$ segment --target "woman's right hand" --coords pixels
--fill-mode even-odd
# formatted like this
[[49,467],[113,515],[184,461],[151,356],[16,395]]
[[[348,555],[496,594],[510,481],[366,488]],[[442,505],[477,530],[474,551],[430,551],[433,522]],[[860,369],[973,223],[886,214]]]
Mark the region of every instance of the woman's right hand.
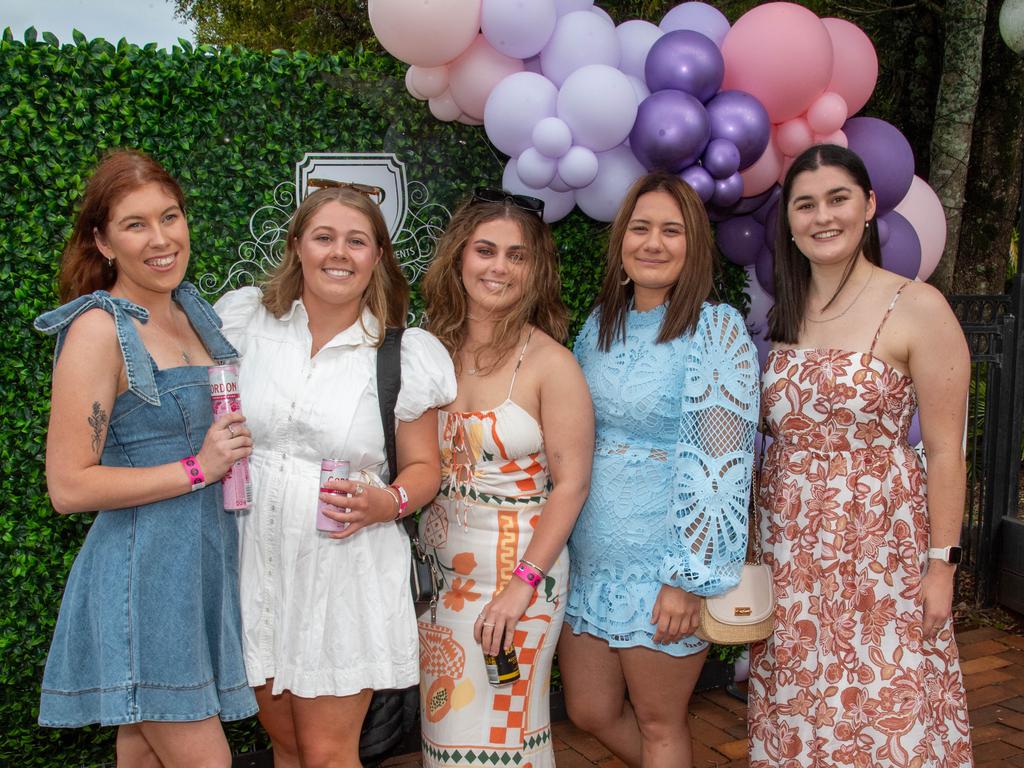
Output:
[[197,456],[207,482],[214,482],[223,478],[233,464],[252,453],[253,440],[250,431],[244,426],[245,418],[241,412],[231,412],[217,418],[207,432],[202,446]]

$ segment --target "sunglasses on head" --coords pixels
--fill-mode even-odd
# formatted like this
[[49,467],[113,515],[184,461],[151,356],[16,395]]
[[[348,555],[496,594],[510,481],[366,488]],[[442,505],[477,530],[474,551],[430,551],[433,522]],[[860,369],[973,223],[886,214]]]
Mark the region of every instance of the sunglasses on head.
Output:
[[327,188],[333,188],[350,189],[366,197],[372,202],[378,205],[382,204],[385,198],[385,190],[377,186],[359,183],[317,178],[310,178],[307,183],[307,187],[320,189]]
[[544,209],[544,200],[530,196],[510,193],[501,189],[479,187],[473,192],[472,203],[508,203],[520,209],[542,217]]

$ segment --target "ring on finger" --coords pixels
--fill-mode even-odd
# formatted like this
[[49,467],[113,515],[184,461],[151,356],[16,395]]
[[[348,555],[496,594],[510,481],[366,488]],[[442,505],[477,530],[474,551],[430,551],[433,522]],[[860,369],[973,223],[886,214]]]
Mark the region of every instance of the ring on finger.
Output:
[[228,424],[227,426],[227,430],[228,430],[232,438],[237,436],[235,431],[234,430],[233,424]]
[[365,493],[365,486],[357,484],[353,495],[360,496]]
[[482,622],[482,626],[487,627],[493,627],[496,625],[494,624],[495,623],[483,621],[485,622]]

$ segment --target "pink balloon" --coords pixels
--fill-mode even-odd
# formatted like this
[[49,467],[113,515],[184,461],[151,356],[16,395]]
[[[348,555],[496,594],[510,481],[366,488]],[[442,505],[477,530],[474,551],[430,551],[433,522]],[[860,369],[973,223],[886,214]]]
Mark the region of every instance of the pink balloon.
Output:
[[783,154],[776,144],[773,130],[773,136],[761,157],[751,166],[740,172],[743,180],[743,197],[752,197],[768,190],[778,179],[783,163],[784,158]]
[[725,66],[724,90],[742,90],[754,95],[764,106],[772,122],[781,123],[804,113],[817,97],[825,91],[832,74],[832,42],[827,30],[815,14],[803,6],[784,2],[775,2],[755,7],[739,18],[726,35],[722,47]]
[[808,110],[806,117],[807,121],[811,128],[816,134],[829,135],[839,130],[845,122],[848,116],[846,101],[838,94],[830,91],[825,93],[814,102]]
[[438,66],[453,60],[473,42],[480,28],[481,0],[368,0],[368,16],[374,33],[383,47],[395,57],[407,63],[428,67]]
[[429,100],[429,108],[433,116],[437,119],[446,122],[457,120],[462,113],[458,105],[454,100],[450,92],[446,90],[444,93]]
[[778,126],[775,140],[782,153],[790,157],[795,157],[813,145],[814,140],[813,131],[805,118],[798,117],[787,121]]
[[483,125],[483,121],[463,113],[457,118],[457,122],[467,125],[476,127]]
[[449,73],[448,66],[444,65],[436,67],[421,67],[413,65],[408,70],[407,80],[424,98],[431,98],[439,96],[449,88]]
[[815,134],[814,139],[814,144],[832,144],[846,148],[848,147],[848,140],[845,133],[841,129],[827,135],[819,134]]
[[428,98],[416,89],[412,79],[413,73],[413,67],[406,70],[405,83],[407,90],[415,99],[422,101],[426,100]]
[[849,116],[853,116],[866,104],[872,93],[876,84],[878,75],[878,59],[873,45],[865,33],[853,23],[839,18],[826,18],[821,20],[831,38],[833,51],[832,77],[826,89],[842,96],[846,102]]
[[507,76],[523,71],[522,60],[512,58],[498,52],[481,33],[467,50],[456,59],[449,67],[449,87],[453,98],[460,107],[462,112],[477,119],[483,119],[485,105],[488,97],[496,85]]
[[917,276],[918,280],[928,280],[941,258],[946,240],[946,221],[944,209],[937,195],[923,179],[914,175],[908,194],[893,209],[909,222],[917,234],[921,245],[921,264]]

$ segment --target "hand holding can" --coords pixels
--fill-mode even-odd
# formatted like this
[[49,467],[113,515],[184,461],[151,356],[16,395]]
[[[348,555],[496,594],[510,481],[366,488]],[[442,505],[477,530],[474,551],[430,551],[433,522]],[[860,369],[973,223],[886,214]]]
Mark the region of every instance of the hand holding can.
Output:
[[[238,381],[238,366],[233,364],[211,366],[208,370],[212,406],[215,422],[222,414],[242,411]],[[252,486],[247,457],[234,463],[221,480],[225,510],[237,510],[248,509],[252,501]]]
[[[342,496],[339,492],[326,486],[329,480],[349,480],[350,464],[347,460],[329,459],[322,459],[321,465],[319,493]],[[318,499],[317,504],[317,530],[326,533],[334,533],[344,531],[350,523],[338,521],[324,514],[325,510],[330,511],[331,505]]]

